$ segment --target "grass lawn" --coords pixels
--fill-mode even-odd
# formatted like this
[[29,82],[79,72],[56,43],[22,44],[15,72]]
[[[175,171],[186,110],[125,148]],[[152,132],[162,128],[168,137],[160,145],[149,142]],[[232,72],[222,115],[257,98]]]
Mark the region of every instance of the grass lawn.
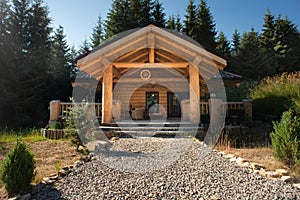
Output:
[[[45,138],[41,136],[38,130],[37,130],[27,134],[16,134],[15,132],[5,133],[0,135],[0,165],[6,157],[6,155],[13,147],[17,137],[22,136],[22,140],[26,143],[28,148],[33,152],[36,165],[36,175],[33,184],[38,183],[42,180],[42,178],[51,174],[58,172],[63,166],[70,165],[74,164],[75,161],[79,160],[82,154],[76,152],[75,146],[71,145],[71,142],[67,140],[50,140]],[[7,194],[3,186],[0,186],[0,199],[7,199]]]

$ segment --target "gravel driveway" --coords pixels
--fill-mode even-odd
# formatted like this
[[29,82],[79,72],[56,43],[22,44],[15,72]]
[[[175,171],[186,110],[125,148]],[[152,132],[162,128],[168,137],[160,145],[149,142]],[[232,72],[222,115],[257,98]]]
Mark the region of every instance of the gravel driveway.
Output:
[[[288,184],[278,181],[274,181],[253,173],[252,169],[239,167],[235,162],[231,162],[197,142],[194,142],[190,139],[154,139],[145,138],[143,139],[121,139],[116,141],[114,145],[110,148],[110,152],[114,153],[95,156],[97,158],[75,169],[67,176],[52,187],[46,187],[42,189],[34,199],[300,199],[300,190]],[[178,151],[173,149],[179,149],[184,150],[182,154]],[[171,159],[165,159],[168,154]],[[157,171],[152,169],[157,166]],[[144,172],[139,170],[146,168]],[[127,154],[122,154],[125,152],[130,152]],[[177,152],[178,156],[174,156]]]

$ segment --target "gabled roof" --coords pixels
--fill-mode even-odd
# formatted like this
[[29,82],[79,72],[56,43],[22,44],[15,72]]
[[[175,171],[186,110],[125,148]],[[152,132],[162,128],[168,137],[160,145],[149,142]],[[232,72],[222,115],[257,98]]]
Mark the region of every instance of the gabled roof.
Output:
[[[167,29],[157,27],[153,25],[150,25],[143,28],[139,28],[130,30],[120,33],[77,60],[77,66],[84,72],[97,79],[101,78],[102,75],[105,68],[120,57],[130,52],[140,49],[145,49],[150,48],[161,49],[172,53],[177,56],[179,56],[187,61],[194,61],[201,62],[201,65],[205,66],[214,65],[218,67],[222,71],[227,64],[225,60],[207,51],[199,44],[186,35]],[[205,72],[207,77],[211,78],[216,72],[215,70],[211,70],[207,68]]]

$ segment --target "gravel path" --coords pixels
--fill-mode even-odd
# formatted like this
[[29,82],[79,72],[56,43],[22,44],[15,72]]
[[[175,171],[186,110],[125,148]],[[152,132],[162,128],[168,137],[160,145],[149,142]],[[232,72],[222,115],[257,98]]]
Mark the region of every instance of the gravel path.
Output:
[[[288,184],[278,181],[274,181],[253,173],[252,169],[239,167],[235,162],[231,162],[197,142],[193,142],[189,139],[120,139],[110,148],[111,154],[104,153],[91,161],[86,163],[80,167],[75,169],[66,177],[58,182],[52,187],[44,187],[34,199],[300,199],[300,190]],[[145,164],[156,167],[160,170],[152,171],[152,167],[146,167],[145,171],[141,173],[137,173],[140,169],[145,167]],[[175,149],[177,148],[185,151],[178,159],[173,153],[179,154],[181,152],[166,149],[169,148]],[[166,154],[168,154],[175,159],[166,160]],[[159,147],[165,146],[164,151],[159,151]],[[125,167],[129,161],[131,168]],[[120,163],[114,166],[115,161]],[[118,170],[121,164],[122,171]],[[159,166],[165,164],[164,168]],[[133,169],[137,169],[135,173]]]

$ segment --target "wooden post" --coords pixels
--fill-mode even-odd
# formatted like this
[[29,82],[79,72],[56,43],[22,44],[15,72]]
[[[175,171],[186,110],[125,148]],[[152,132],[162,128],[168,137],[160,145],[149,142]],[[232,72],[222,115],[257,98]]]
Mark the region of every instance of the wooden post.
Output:
[[102,91],[102,123],[104,124],[111,123],[112,117],[112,108],[113,90],[112,92],[113,86],[113,66],[111,65],[105,69],[103,76]]
[[244,99],[243,102],[244,107],[245,119],[250,120],[248,121],[252,121],[252,114],[253,100],[248,99]]
[[200,108],[199,110],[200,102],[200,88],[199,77],[199,73],[197,68],[191,65],[189,67],[190,86],[190,121],[195,124],[200,122],[200,112],[199,114]]
[[60,101],[58,100],[54,100],[50,102],[50,114],[49,125],[57,124],[55,123],[58,121],[60,113]]

